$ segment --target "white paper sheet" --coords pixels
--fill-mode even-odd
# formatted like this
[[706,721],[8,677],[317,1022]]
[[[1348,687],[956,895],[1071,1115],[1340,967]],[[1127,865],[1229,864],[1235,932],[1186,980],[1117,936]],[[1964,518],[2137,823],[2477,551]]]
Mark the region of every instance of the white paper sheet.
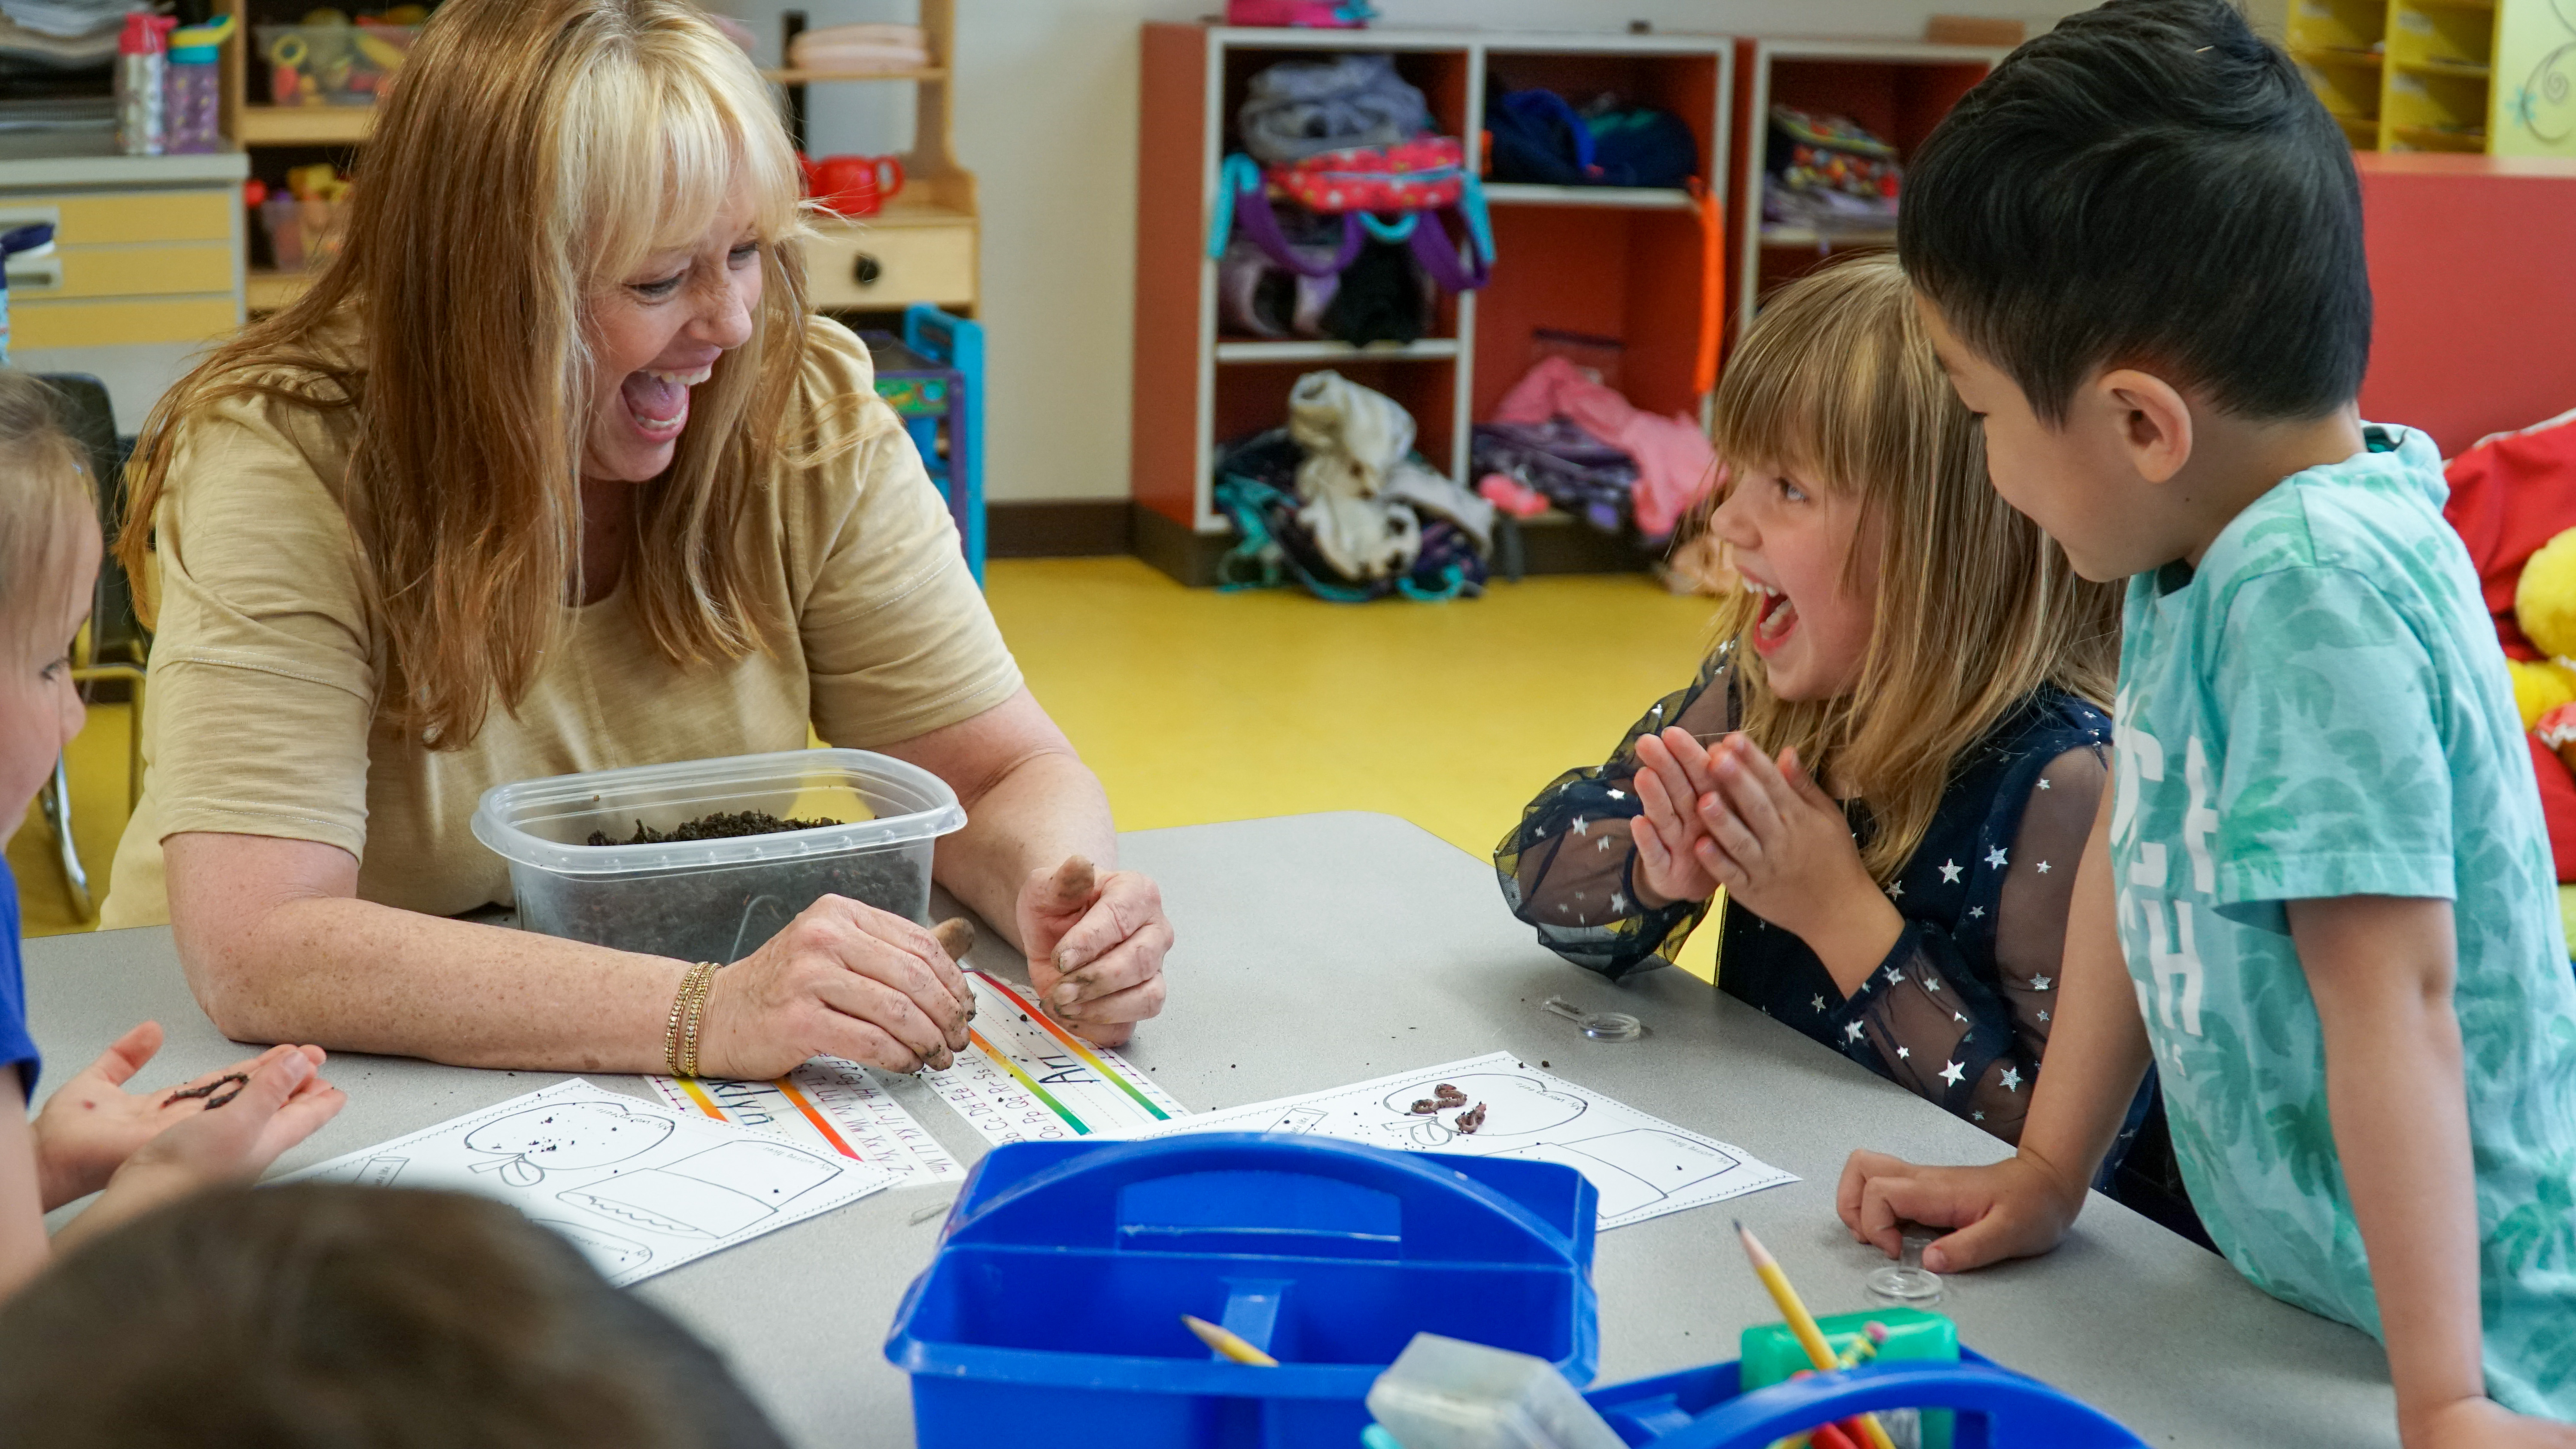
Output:
[[881,1190],[893,1182],[891,1174],[860,1162],[573,1079],[289,1175],[280,1182],[316,1180],[465,1191],[504,1201],[576,1243],[611,1282],[621,1287]]
[[1048,1017],[1016,989],[981,972],[965,973],[978,999],[973,1042],[947,1071],[921,1073],[923,1079],[991,1144],[1134,1135],[1186,1115],[1186,1110],[1115,1051],[1085,1042]]
[[777,1081],[682,1080],[656,1074],[647,1078],[665,1103],[679,1110],[774,1134],[888,1171],[898,1188],[963,1180],[966,1172],[890,1091],[882,1074],[837,1057],[818,1057]]
[[[1520,1158],[1561,1163],[1580,1170],[1599,1192],[1598,1228],[1611,1229],[1798,1180],[1794,1175],[1760,1162],[1738,1148],[1663,1121],[1500,1053],[1296,1097],[1200,1114],[1129,1135],[1144,1138],[1208,1131],[1262,1131],[1318,1134],[1400,1150]],[[1463,1107],[1414,1114],[1413,1103],[1433,1098],[1437,1084],[1451,1084],[1467,1097]],[[1457,1118],[1482,1103],[1486,1117],[1472,1134],[1457,1131]]]

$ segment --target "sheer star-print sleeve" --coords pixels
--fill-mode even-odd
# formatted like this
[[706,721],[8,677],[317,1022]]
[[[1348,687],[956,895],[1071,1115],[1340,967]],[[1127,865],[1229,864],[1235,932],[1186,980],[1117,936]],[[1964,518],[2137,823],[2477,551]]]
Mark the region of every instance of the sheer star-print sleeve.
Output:
[[1637,902],[1632,875],[1636,851],[1627,821],[1643,812],[1632,786],[1639,765],[1634,748],[1639,736],[1677,724],[1705,742],[1735,728],[1729,645],[1712,654],[1691,685],[1660,700],[1631,726],[1606,764],[1572,770],[1553,782],[1525,807],[1521,820],[1494,852],[1502,890],[1516,917],[1536,928],[1540,941],[1571,962],[1613,980],[1669,962],[1708,911],[1709,900],[1683,901],[1650,910]]
[[1835,1022],[1853,1056],[1872,1057],[1888,1077],[2008,1142],[2017,1142],[2049,1035],[2074,878],[2108,774],[2104,749],[2086,744],[2041,761],[2023,786],[2017,825],[2000,799],[1978,844],[1985,853],[1964,869],[1967,902],[1955,931],[1912,918],[1879,970],[1837,1010]]

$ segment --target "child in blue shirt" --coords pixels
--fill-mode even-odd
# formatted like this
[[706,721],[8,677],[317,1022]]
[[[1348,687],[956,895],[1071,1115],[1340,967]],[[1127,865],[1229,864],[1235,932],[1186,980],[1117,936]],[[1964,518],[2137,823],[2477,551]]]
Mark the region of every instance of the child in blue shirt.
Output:
[[2075,889],[2052,1045],[2014,1158],[1982,1169],[1923,1168],[1864,1151],[1846,1168],[1838,1207],[1855,1234],[1894,1252],[1899,1218],[1956,1227],[1924,1256],[1942,1272],[2050,1249],[2072,1225],[2096,1162],[2149,1064],[2158,1067],[2182,1177],[2211,1238],[2257,1287],[2384,1340],[2407,1446],[2576,1445],[2576,1382],[2576,1002],[2536,790],[2505,672],[2464,546],[2442,521],[2439,456],[2423,435],[2362,423],[2354,407],[2371,329],[2357,183],[2345,141],[2293,66],[2222,0],[2115,0],[2026,45],[1964,99],[1911,165],[1899,252],[1959,397],[1983,419],[1992,481],[2093,579],[2129,578],[2115,724],[2115,776]]
[[[214,1090],[128,1094],[122,1086],[148,1062],[163,1038],[157,1023],[140,1024],[55,1093],[38,1116],[28,1114],[41,1064],[27,1022],[15,884],[0,865],[0,1296],[8,1295],[43,1267],[53,1249],[205,1185],[251,1177],[333,1115],[344,1098],[319,1076],[321,1049],[283,1045],[191,1085]],[[26,374],[0,369],[0,819],[19,820],[85,717],[67,657],[89,609],[102,549],[90,479],[78,448],[57,425],[50,392]],[[48,1244],[43,1213],[94,1192],[102,1195]]]

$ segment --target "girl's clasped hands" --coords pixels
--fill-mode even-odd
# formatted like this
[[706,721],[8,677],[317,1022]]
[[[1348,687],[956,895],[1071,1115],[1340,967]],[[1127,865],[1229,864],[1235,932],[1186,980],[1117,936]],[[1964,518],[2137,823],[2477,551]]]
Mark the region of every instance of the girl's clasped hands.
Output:
[[1857,898],[1876,898],[1877,892],[1842,810],[1803,768],[1790,748],[1775,762],[1737,731],[1706,745],[1680,727],[1638,737],[1635,787],[1644,812],[1630,823],[1639,854],[1634,884],[1648,906],[1709,898],[1718,888],[1765,920],[1812,940],[1815,926],[1831,920]]

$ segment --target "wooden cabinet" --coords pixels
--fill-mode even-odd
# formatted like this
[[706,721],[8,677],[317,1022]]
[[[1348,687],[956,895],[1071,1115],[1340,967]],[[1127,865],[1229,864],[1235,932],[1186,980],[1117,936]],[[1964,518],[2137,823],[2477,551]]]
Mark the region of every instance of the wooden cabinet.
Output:
[[246,169],[241,155],[130,157],[104,154],[12,158],[0,153],[0,226],[49,221],[58,228],[54,255],[12,258],[8,277],[12,363],[29,371],[92,373],[102,378],[116,404],[119,429],[131,432],[204,344],[237,328],[244,314],[242,212],[237,191]]

